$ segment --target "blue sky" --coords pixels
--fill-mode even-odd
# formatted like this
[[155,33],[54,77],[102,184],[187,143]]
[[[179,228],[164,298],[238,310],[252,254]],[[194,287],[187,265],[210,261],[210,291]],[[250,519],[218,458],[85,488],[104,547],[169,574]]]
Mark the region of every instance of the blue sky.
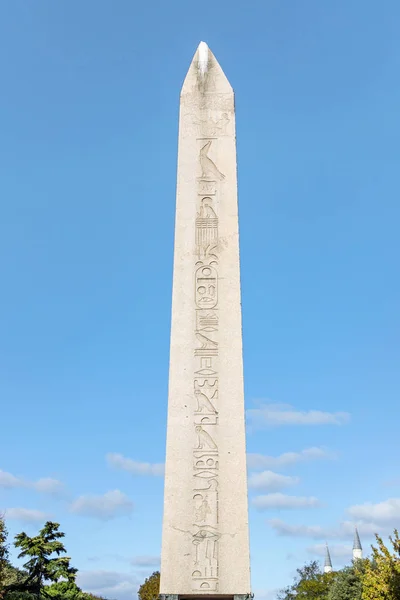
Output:
[[208,42],[236,91],[245,377],[248,435],[252,582],[257,598],[272,598],[276,589],[289,584],[296,568],[321,553],[321,545],[328,539],[335,568],[348,562],[353,524],[357,521],[366,550],[376,530],[386,535],[400,521],[399,422],[399,247],[400,79],[399,2],[365,0],[216,2],[211,5],[172,0],[168,3],[92,0],[83,2],[14,0],[0,4],[0,275],[1,279],[0,362],[1,433],[0,442],[0,508],[5,509],[11,536],[23,529],[33,535],[47,517],[59,521],[83,587],[120,600],[130,598],[143,578],[157,568],[160,551],[167,391],[179,91],[199,40]]

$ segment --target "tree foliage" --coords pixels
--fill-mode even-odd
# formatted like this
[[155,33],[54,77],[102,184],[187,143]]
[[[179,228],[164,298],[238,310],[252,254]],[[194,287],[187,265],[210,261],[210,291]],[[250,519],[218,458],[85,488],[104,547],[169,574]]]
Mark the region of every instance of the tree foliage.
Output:
[[28,576],[27,572],[14,566],[10,563],[8,563],[5,568],[4,573],[4,586],[6,590],[14,590],[23,589],[24,584]]
[[377,547],[372,546],[372,560],[366,562],[362,580],[363,587],[362,600],[400,600],[400,538],[397,530],[394,530],[394,536],[389,537],[391,543],[393,547],[393,553],[388,549],[380,536],[376,535]]
[[44,595],[48,598],[55,600],[83,600],[84,594],[74,581],[59,581],[44,587]]
[[147,577],[145,581],[140,587],[138,593],[139,600],[157,600],[159,595],[160,583],[160,572],[156,570],[148,579]]
[[278,594],[278,600],[323,600],[328,598],[328,593],[331,585],[335,577],[335,573],[323,573],[316,561],[312,561],[301,568],[297,569],[297,574],[292,585],[282,590]]
[[[48,521],[40,531],[38,535],[30,538],[24,531],[15,537],[15,547],[20,548],[21,551],[17,558],[26,558],[30,559],[23,565],[28,573],[28,577],[25,586],[27,590],[35,594],[47,593],[44,584],[45,581],[50,581],[56,583],[62,578],[71,583],[75,582],[77,569],[70,567],[70,558],[65,556],[59,556],[66,553],[66,549],[60,540],[65,534],[59,531],[59,524]],[[51,555],[58,555],[55,557]]]
[[7,534],[8,534],[3,516],[0,514],[0,599],[4,596],[6,576],[6,570],[9,563],[8,556],[9,558],[9,551],[7,541]]
[[40,597],[28,591],[22,590],[8,590],[5,595],[5,600],[40,600]]
[[362,600],[362,588],[361,569],[353,566],[347,566],[336,573],[328,592],[328,600]]
[[323,573],[316,561],[311,562],[299,569],[292,585],[280,591],[278,595],[278,600],[400,600],[400,537],[396,529],[393,536],[389,537],[392,547],[392,551],[387,548],[380,537],[376,534],[377,547],[372,546],[372,557],[354,560],[352,566],[347,566],[337,572]]
[[103,597],[82,591],[75,582],[77,570],[70,566],[70,558],[65,556],[66,550],[60,539],[66,535],[58,529],[60,524],[48,521],[35,537],[30,538],[24,531],[14,537],[14,546],[20,550],[18,558],[27,559],[22,569],[12,565],[9,559],[9,546],[7,542],[7,529],[3,518],[0,514],[0,600],[107,600]]

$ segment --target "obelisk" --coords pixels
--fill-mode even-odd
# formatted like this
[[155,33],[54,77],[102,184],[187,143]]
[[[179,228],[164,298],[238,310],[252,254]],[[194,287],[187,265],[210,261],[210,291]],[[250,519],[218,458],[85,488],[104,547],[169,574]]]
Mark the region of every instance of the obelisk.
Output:
[[160,594],[170,599],[209,596],[247,597],[250,592],[250,576],[243,378],[236,157],[234,93],[224,73],[206,44],[202,42],[196,52],[181,90],[180,106],[176,211],[171,334],[166,463]]

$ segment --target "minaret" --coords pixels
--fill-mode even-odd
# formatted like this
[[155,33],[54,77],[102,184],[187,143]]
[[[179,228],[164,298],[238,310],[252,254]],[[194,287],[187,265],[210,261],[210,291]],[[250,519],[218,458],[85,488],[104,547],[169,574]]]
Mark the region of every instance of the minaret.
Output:
[[160,593],[164,600],[197,600],[202,597],[244,600],[250,593],[250,574],[242,353],[241,300],[240,284],[234,93],[218,62],[206,44],[201,42],[194,57],[181,90],[179,134],[169,385]]
[[324,573],[327,573],[332,572],[333,569],[330,554],[329,549],[327,543],[326,545],[325,557],[324,568]]
[[363,555],[362,554],[362,548],[357,528],[356,526],[354,535],[353,552],[353,560],[362,559]]

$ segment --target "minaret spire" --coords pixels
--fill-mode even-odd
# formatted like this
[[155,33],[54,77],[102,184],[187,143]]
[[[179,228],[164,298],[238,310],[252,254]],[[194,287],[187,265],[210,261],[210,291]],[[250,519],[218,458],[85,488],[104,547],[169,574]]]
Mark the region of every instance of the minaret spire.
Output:
[[362,548],[359,535],[358,532],[357,527],[355,527],[354,539],[353,546],[353,560],[362,559],[363,555],[362,552]]
[[324,569],[324,573],[327,573],[332,572],[333,569],[330,554],[329,549],[327,543],[326,545],[325,556]]

